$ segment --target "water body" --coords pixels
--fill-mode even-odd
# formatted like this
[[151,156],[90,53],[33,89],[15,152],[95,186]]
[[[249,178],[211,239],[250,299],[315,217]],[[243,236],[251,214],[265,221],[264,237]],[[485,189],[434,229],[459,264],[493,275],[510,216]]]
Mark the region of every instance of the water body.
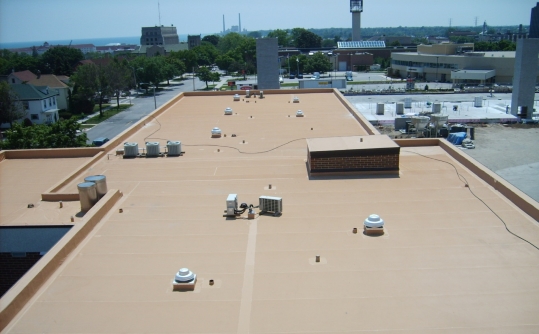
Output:
[[[79,44],[92,44],[96,46],[105,46],[109,44],[115,43],[135,45],[139,45],[140,41],[140,36],[131,36],[129,37],[122,37],[100,38],[78,39],[68,40],[70,39],[62,40],[46,40],[42,41],[20,42],[4,43],[0,43],[0,49],[25,48],[25,47],[40,46],[47,42],[51,45],[60,45]],[[187,34],[178,36],[181,42],[187,42]]]

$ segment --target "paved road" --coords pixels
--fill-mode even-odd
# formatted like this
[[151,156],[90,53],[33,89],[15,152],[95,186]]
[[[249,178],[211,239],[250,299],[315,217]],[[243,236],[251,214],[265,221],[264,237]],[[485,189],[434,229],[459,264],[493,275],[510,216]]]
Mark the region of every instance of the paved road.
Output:
[[[114,116],[90,129],[86,133],[90,144],[95,138],[102,137],[108,137],[110,140],[119,134],[141,119],[155,110],[154,100],[153,96],[140,96],[131,100],[133,104],[129,109]],[[156,93],[156,101],[157,107],[159,107],[180,93],[188,91],[193,91],[193,80],[189,79],[181,82],[170,82],[170,86],[164,86],[163,90]],[[195,77],[195,86],[196,90],[205,88],[205,83]],[[121,103],[129,103],[128,100],[122,100]],[[115,100],[111,103],[115,106]]]

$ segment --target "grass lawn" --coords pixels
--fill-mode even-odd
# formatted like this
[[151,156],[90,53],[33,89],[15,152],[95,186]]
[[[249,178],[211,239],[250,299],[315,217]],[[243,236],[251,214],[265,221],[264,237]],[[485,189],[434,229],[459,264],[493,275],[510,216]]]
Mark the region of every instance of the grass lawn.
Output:
[[[95,104],[93,109],[93,113],[98,112],[99,112],[99,104]],[[110,104],[107,104],[103,103],[102,106],[103,110],[104,109],[110,106]]]
[[296,87],[300,85],[297,83],[281,83],[281,87]]
[[81,124],[81,129],[89,129],[95,126],[92,124]]
[[131,107],[131,105],[120,105],[119,109],[116,108],[116,107],[103,111],[103,116],[97,115],[89,119],[85,122],[82,124],[96,124],[100,123],[117,114]]
[[216,84],[210,85],[212,84],[208,85],[208,87],[203,87],[205,88],[199,90],[205,91],[209,91],[213,90],[216,86]]

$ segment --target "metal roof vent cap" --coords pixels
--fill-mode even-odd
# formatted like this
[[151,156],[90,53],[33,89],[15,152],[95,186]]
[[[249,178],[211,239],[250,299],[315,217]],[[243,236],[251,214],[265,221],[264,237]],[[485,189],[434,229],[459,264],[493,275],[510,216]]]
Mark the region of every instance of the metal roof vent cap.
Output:
[[302,110],[298,110],[296,113],[296,117],[304,117],[304,114]]
[[240,101],[240,95],[239,94],[235,94],[233,97],[233,100],[236,101]]
[[224,112],[225,115],[232,115],[233,113],[233,112],[232,108],[228,107],[227,107]]
[[370,228],[383,228],[384,224],[384,220],[377,215],[375,214],[371,214],[364,222],[365,227]]
[[296,95],[293,99],[293,103],[299,103],[299,99]]
[[176,273],[175,278],[175,282],[180,283],[185,283],[193,281],[196,277],[196,275],[191,271],[187,268],[182,268]]
[[220,136],[221,134],[221,129],[217,127],[214,127],[211,131],[212,136]]

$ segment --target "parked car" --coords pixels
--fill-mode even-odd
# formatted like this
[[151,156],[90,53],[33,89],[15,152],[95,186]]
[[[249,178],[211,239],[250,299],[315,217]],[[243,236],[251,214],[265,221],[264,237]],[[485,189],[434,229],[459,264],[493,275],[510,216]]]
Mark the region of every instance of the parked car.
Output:
[[109,138],[105,137],[100,137],[93,140],[92,144],[96,146],[101,146],[105,144],[105,143],[109,141]]
[[318,72],[314,72],[313,76],[312,77],[313,80],[317,80],[320,79],[320,73]]
[[347,71],[345,75],[347,81],[353,81],[353,73],[351,71]]
[[297,76],[298,79],[303,79],[303,74],[301,73],[300,72]]
[[295,79],[295,75],[294,74],[290,74],[289,77],[289,79]]

